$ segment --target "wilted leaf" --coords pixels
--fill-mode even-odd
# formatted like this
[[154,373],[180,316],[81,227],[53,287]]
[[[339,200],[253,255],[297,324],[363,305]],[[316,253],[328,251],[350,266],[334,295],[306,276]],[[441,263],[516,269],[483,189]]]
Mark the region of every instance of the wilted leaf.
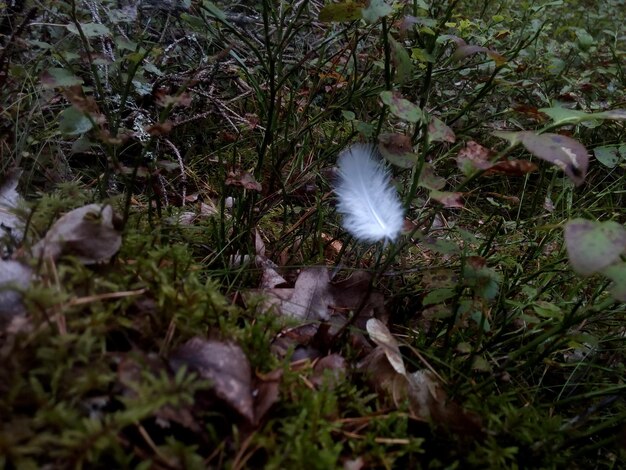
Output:
[[200,377],[209,381],[216,396],[222,400],[243,417],[252,423],[255,419],[254,413],[251,371],[250,364],[243,350],[236,344],[229,342],[223,342],[195,337],[185,343],[171,354],[169,358],[170,365],[176,370],[185,365],[189,370],[197,372]]
[[451,61],[457,62],[471,55],[484,52],[489,57],[496,63],[496,66],[503,66],[506,62],[506,58],[497,52],[482,46],[473,45],[469,45],[465,43],[459,43],[457,40],[457,48],[451,57]]
[[432,190],[429,194],[431,198],[440,203],[447,208],[463,208],[464,204],[462,198],[463,193],[457,192],[445,192],[436,190]]
[[69,70],[62,68],[50,68],[43,72],[41,76],[41,81],[45,88],[66,87],[82,85],[83,81],[82,79],[76,76]]
[[621,302],[626,302],[626,263],[619,263],[613,264],[602,270],[603,274],[613,281],[613,284],[610,289],[610,292],[613,298]]
[[327,268],[323,267],[311,267],[303,270],[298,277],[293,288],[277,288],[263,289],[262,293],[267,297],[264,306],[265,310],[275,309],[275,313],[304,320],[327,320],[329,316],[329,306],[333,305],[334,301],[330,288],[330,281]]
[[424,115],[419,107],[408,100],[402,98],[400,94],[390,91],[384,91],[379,94],[384,104],[388,105],[391,112],[398,117],[409,122],[417,122],[421,120]]
[[453,143],[456,141],[456,137],[454,133],[451,128],[447,126],[444,122],[437,118],[433,116],[430,121],[428,128],[428,139],[432,142],[437,141]]
[[276,369],[267,374],[256,374],[256,385],[253,393],[254,397],[254,423],[257,424],[262,420],[273,405],[279,400],[280,392],[280,383],[283,373],[282,369]]
[[496,174],[500,174],[510,176],[522,176],[537,170],[537,165],[527,160],[504,160],[495,163],[485,171],[485,175]]
[[372,318],[367,321],[366,326],[367,332],[374,343],[378,346],[382,348],[389,362],[395,371],[399,374],[405,375],[406,371],[400,350],[397,342],[388,329],[379,319]]
[[77,257],[84,264],[91,264],[109,259],[119,250],[122,240],[118,227],[118,219],[110,205],[90,204],[69,212],[56,221],[47,233],[44,239],[38,242],[32,250],[35,257],[50,257],[54,259],[69,255]]
[[392,59],[396,69],[396,83],[401,84],[412,77],[412,65],[411,60],[404,46],[395,40],[393,37],[389,36],[389,41],[391,48]]
[[498,294],[501,281],[501,275],[497,273],[494,269],[487,267],[485,258],[477,256],[471,256],[467,258],[464,266],[463,277],[465,284],[473,289],[475,294],[487,300],[492,300],[496,298]]
[[319,20],[323,22],[335,22],[352,21],[360,19],[362,17],[361,13],[362,5],[349,0],[341,3],[330,3],[323,6],[319,13]]
[[334,353],[321,358],[317,361],[314,367],[311,382],[318,387],[325,385],[332,389],[344,379],[348,368],[346,359],[339,354]]
[[24,312],[24,307],[22,303],[22,298],[21,291],[27,288],[30,284],[33,273],[31,268],[17,261],[0,259],[0,325],[10,320],[13,316],[18,315]]
[[489,168],[493,165],[490,160],[492,154],[491,150],[481,145],[474,141],[469,141],[464,148],[460,150],[456,158],[458,168],[466,175],[470,175],[478,170],[485,170]]
[[579,142],[571,138],[562,135],[549,133],[543,134],[537,134],[533,132],[526,131],[521,133],[521,142],[527,150],[536,156],[557,166],[562,169],[567,176],[577,185],[583,184],[585,178],[588,166],[589,156],[585,147]]
[[261,192],[262,188],[261,184],[255,180],[253,176],[249,173],[245,172],[237,174],[230,172],[226,180],[226,185],[238,186],[242,187],[246,189]]
[[303,270],[298,277],[294,286],[293,292],[288,302],[283,304],[283,312],[300,319],[320,319],[327,320],[329,317],[328,307],[333,304],[333,298],[329,289],[330,281],[327,267],[312,267]]
[[361,10],[362,16],[365,21],[369,23],[375,22],[379,19],[390,14],[393,11],[391,6],[387,4],[384,0],[369,0],[369,5]]
[[445,187],[446,181],[444,178],[437,176],[434,172],[432,165],[429,163],[423,163],[422,170],[419,179],[419,186],[432,190],[441,190]]
[[626,250],[626,228],[614,221],[598,222],[579,218],[568,221],[565,227],[564,235],[568,256],[573,269],[578,273],[584,275],[590,275],[603,269],[620,259],[620,255]]
[[93,128],[93,124],[86,114],[78,109],[74,106],[71,106],[60,113],[59,129],[61,133],[68,135],[79,135],[87,132]]
[[[80,23],[80,29],[87,38],[92,37],[111,36],[111,32],[105,25],[98,23]],[[75,24],[72,23],[65,25],[68,31],[72,33],[77,35],[79,34],[79,30]]]
[[381,154],[386,160],[395,165],[402,168],[412,168],[417,161],[417,155],[414,153],[410,137],[402,134],[392,133],[385,134],[380,134],[378,138],[379,142],[378,148]]

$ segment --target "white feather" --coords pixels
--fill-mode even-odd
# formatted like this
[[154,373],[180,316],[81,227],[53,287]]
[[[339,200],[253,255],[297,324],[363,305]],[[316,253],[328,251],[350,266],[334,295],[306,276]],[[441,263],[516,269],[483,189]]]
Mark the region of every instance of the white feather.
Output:
[[404,222],[404,211],[395,188],[391,184],[389,174],[382,162],[378,157],[376,149],[372,145],[364,144],[356,144],[340,153],[338,160],[339,176],[335,186],[335,192],[338,198],[337,210],[343,215],[343,227],[358,240],[366,242],[374,242],[382,240],[394,241],[402,230]]

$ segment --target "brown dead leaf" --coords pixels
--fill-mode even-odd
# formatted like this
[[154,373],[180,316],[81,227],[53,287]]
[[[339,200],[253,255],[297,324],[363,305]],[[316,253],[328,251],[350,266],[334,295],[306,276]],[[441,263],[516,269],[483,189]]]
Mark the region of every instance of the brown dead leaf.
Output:
[[325,384],[331,389],[338,385],[345,377],[347,370],[347,363],[344,357],[339,354],[331,354],[318,360],[313,369],[313,374],[310,380],[316,387],[320,388]]
[[69,255],[77,257],[84,264],[91,264],[107,260],[118,251],[122,243],[122,239],[119,227],[120,220],[110,205],[92,204],[70,211],[55,222],[44,238],[34,245],[32,250],[35,257],[42,257],[56,259],[60,257]]
[[253,176],[249,173],[245,172],[237,174],[233,172],[230,172],[226,180],[226,185],[243,187],[245,189],[261,192],[262,188],[261,184],[255,180]]
[[430,197],[436,201],[440,203],[447,208],[464,208],[463,198],[463,193],[457,192],[446,192],[434,190],[430,192]]
[[164,122],[151,125],[146,127],[145,130],[150,136],[156,137],[166,135],[170,133],[173,127],[173,123],[170,121],[164,121]]
[[460,150],[456,157],[457,165],[462,172],[467,175],[477,170],[486,170],[492,166],[490,159],[494,153],[490,149],[486,148],[474,141],[469,141],[464,148]]
[[277,369],[265,375],[257,373],[256,376],[256,385],[254,395],[254,423],[256,424],[260,423],[272,406],[279,401],[280,392],[279,394],[280,383],[283,373],[282,369]]
[[391,334],[389,330],[379,319],[372,318],[367,321],[366,328],[371,340],[378,346],[382,348],[390,364],[398,374],[405,375],[406,371],[397,341]]
[[23,305],[21,292],[29,286],[33,275],[32,268],[17,261],[0,259],[0,325],[7,323],[15,316],[22,314],[25,310]]
[[414,153],[410,137],[403,134],[394,133],[380,134],[377,141],[379,141],[378,148],[382,156],[388,161],[395,165],[405,168],[411,168],[417,162],[417,155]]
[[211,383],[213,393],[249,422],[253,423],[255,418],[254,412],[251,371],[250,365],[244,352],[239,346],[231,342],[223,342],[194,337],[182,345],[170,355],[169,362],[173,369],[177,370],[184,365],[190,370],[197,372],[200,376]]
[[527,160],[505,160],[494,163],[491,167],[486,170],[485,175],[494,175],[496,174],[510,176],[523,176],[537,170],[537,165]]

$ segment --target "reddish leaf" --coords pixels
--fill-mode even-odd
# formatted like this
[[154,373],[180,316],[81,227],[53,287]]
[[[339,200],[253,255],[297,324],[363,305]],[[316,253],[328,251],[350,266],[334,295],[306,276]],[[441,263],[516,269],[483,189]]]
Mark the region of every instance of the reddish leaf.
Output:
[[427,163],[424,163],[421,174],[420,173],[419,184],[420,186],[431,190],[441,190],[445,187],[446,181],[444,178],[440,177],[435,174],[431,164]]
[[456,158],[458,168],[466,175],[468,175],[478,170],[486,170],[492,166],[490,159],[492,155],[492,151],[474,141],[469,141],[464,148],[460,150]]
[[440,203],[447,208],[463,208],[464,204],[462,200],[462,193],[456,192],[445,192],[434,190],[430,192],[430,197]]
[[402,168],[410,168],[414,166],[417,160],[417,155],[413,151],[410,137],[402,134],[392,133],[387,133],[378,136],[379,143],[378,147],[382,156],[391,163]]
[[558,134],[547,133],[543,134],[538,134],[529,131],[520,133],[521,142],[527,150],[536,156],[561,168],[564,172],[577,186],[583,183],[586,175],[589,161],[589,156],[586,149],[581,143],[574,139]]
[[430,141],[439,141],[453,143],[456,141],[456,137],[454,133],[451,128],[447,126],[444,122],[437,118],[433,116],[428,126],[428,137]]
[[495,174],[500,174],[510,176],[522,176],[537,170],[537,165],[527,160],[505,160],[497,162],[487,169],[485,173],[486,175]]
[[423,119],[423,113],[419,107],[408,100],[405,99],[398,93],[390,91],[384,91],[380,93],[381,100],[389,107],[392,114],[406,121],[416,123]]

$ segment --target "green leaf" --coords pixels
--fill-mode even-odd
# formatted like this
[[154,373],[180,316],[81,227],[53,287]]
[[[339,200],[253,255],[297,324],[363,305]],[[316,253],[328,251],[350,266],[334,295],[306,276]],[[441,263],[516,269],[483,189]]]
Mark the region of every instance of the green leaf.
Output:
[[203,0],[203,8],[216,18],[224,22],[227,18],[225,13],[218,7],[212,2],[207,0]]
[[412,58],[421,62],[426,62],[435,63],[435,58],[425,49],[415,47],[411,49],[411,56]]
[[80,135],[92,129],[93,125],[90,119],[82,112],[73,106],[66,109],[60,113],[59,129],[61,133],[68,135]]
[[384,0],[370,0],[368,7],[361,10],[362,16],[365,21],[369,23],[373,23],[381,18],[386,16],[390,14],[393,10],[391,6],[387,4]]
[[618,152],[618,148],[613,146],[604,146],[602,147],[598,147],[594,150],[594,154],[596,158],[600,163],[609,168],[613,168],[617,165],[621,158]]
[[430,142],[436,142],[434,141],[453,143],[456,141],[456,137],[454,133],[451,128],[447,126],[444,122],[437,118],[433,116],[430,121],[428,128],[428,138]]
[[562,319],[563,313],[561,309],[558,305],[545,301],[539,301],[534,302],[533,309],[537,315],[543,318],[548,319]]
[[388,105],[391,112],[393,114],[399,118],[414,123],[419,122],[423,117],[423,113],[419,107],[411,102],[401,97],[400,93],[395,93],[391,91],[384,91],[379,94],[384,104]]
[[422,170],[419,177],[419,186],[431,190],[441,190],[445,187],[446,181],[445,179],[436,175],[433,168],[431,164],[427,162],[425,162],[422,167]]
[[601,272],[614,282],[610,290],[611,295],[617,300],[622,302],[626,302],[626,263],[623,262],[610,265]]
[[[111,36],[111,32],[105,25],[97,23],[81,23],[80,28],[84,35],[89,38],[94,37]],[[74,34],[78,35],[79,31],[77,27],[73,22],[69,24],[65,25],[68,31]]]
[[626,250],[626,228],[614,221],[598,222],[579,218],[568,221],[564,230],[564,235],[568,256],[573,269],[578,273],[584,275],[590,275],[603,269],[620,259],[620,255]]
[[579,123],[588,120],[594,119],[591,114],[576,110],[560,107],[551,107],[549,108],[540,108],[539,111],[549,116],[556,125]]
[[564,108],[562,107],[553,107],[549,108],[540,108],[539,111],[549,116],[556,125],[572,124],[576,124],[588,121],[599,120],[626,120],[626,110],[622,109],[618,109],[594,113],[587,113],[582,111]]
[[393,37],[389,36],[389,42],[391,46],[392,59],[396,69],[395,73],[396,83],[402,84],[412,77],[412,65],[411,60],[404,46],[393,39]]
[[346,2],[330,4],[325,5],[320,11],[318,17],[321,22],[337,22],[352,21],[360,19],[362,16],[361,12],[362,10],[362,6],[352,1],[346,1]]
[[41,77],[41,81],[44,87],[44,88],[67,87],[82,85],[83,81],[82,79],[76,76],[69,70],[62,68],[50,68],[42,73]]
[[439,288],[441,289],[436,289],[428,293],[424,298],[422,302],[423,306],[427,306],[441,303],[455,296],[455,288]]
[[380,134],[378,138],[379,143],[378,148],[381,154],[386,160],[395,165],[402,168],[411,168],[416,164],[418,157],[413,151],[410,137],[402,134],[392,133],[387,133],[383,134]]

